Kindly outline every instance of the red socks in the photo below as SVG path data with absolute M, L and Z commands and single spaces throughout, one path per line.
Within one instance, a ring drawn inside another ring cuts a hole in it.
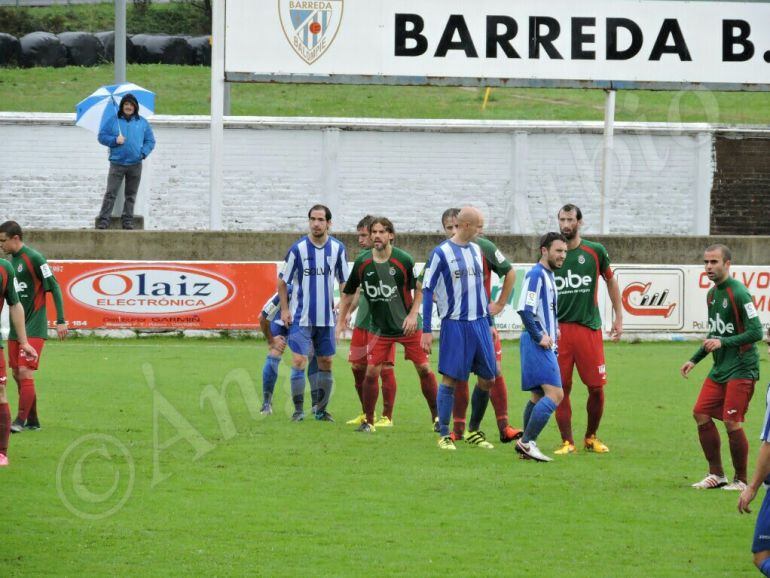
M 508 425 L 508 415 L 507 411 L 508 407 L 507 389 L 505 381 L 503 376 L 499 374 L 496 378 L 490 392 L 490 400 L 495 412 L 498 429 L 502 432 Z
M 717 428 L 713 421 L 709 420 L 706 424 L 698 425 L 698 433 L 701 445 L 705 456 L 709 464 L 709 473 L 720 476 L 724 475 L 721 458 L 721 439 Z
M 571 422 L 572 413 L 570 400 L 570 396 L 572 385 L 572 381 L 563 381 L 563 399 L 555 411 L 555 416 L 562 440 L 568 441 L 574 445 L 574 441 Z
M 367 422 L 372 425 L 374 424 L 374 416 L 376 405 L 379 396 L 378 377 L 373 375 L 367 375 L 364 380 L 363 385 L 363 400 L 364 412 L 366 415 Z
M 728 432 L 730 450 L 733 464 L 735 469 L 735 478 L 747 484 L 747 466 L 749 447 L 748 441 L 744 430 L 742 428 Z
M 396 380 L 394 370 L 392 366 L 384 366 L 381 372 L 381 380 L 383 400 L 383 416 L 384 416 L 392 420 L 394 406 L 397 388 Z
M 603 414 L 604 404 L 604 387 L 588 387 L 588 397 L 586 405 L 587 411 L 587 425 L 585 438 L 589 438 L 596 434 Z
M 20 421 L 25 422 L 35 401 L 35 388 L 33 379 L 21 379 L 19 386 L 19 404 L 17 417 Z
M 363 409 L 363 395 L 362 390 L 365 377 L 366 373 L 366 367 L 359 368 L 357 367 L 352 367 L 352 371 L 354 378 L 354 382 L 355 388 Z
M 10 432 L 11 420 L 11 415 L 8 403 L 0 404 L 0 454 L 7 455 Z
M 437 401 L 438 385 L 434 373 L 430 371 L 425 375 L 421 375 L 420 380 L 422 392 L 428 404 L 431 414 L 431 418 L 435 420 L 437 416 L 437 407 L 436 405 Z
M 466 425 L 466 414 L 469 403 L 469 388 L 467 380 L 456 383 L 454 390 L 453 419 L 454 419 L 453 431 L 458 440 L 463 437 Z

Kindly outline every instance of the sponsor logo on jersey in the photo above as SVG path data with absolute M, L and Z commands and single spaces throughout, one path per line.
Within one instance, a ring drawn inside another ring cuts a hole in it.
M 16 292 L 19 293 L 27 289 L 27 284 L 19 281 L 15 276 L 14 279 L 14 287 Z
M 339 30 L 343 14 L 343 0 L 278 0 L 278 8 L 280 23 L 286 38 L 294 51 L 302 60 L 311 65 L 327 51 L 334 41 Z
M 40 267 L 43 278 L 48 278 L 52 276 L 53 274 L 48 264 L 46 263 L 45 263 Z
M 392 299 L 393 297 L 397 295 L 398 291 L 397 287 L 386 285 L 380 279 L 378 284 L 373 284 L 366 281 L 363 286 L 367 299 L 372 301 L 381 299 L 388 300 Z
M 142 267 L 116 267 L 93 272 L 74 279 L 66 288 L 73 299 L 86 306 L 97 310 L 138 315 L 174 314 L 213 309 L 230 301 L 237 293 L 233 283 L 221 276 L 191 268 L 173 265 L 159 265 Z
M 726 323 L 721 317 L 719 313 L 716 313 L 715 319 L 709 319 L 709 333 L 716 333 L 720 335 L 729 334 L 734 334 L 735 328 L 733 323 Z
M 558 291 L 561 291 L 565 289 L 576 289 L 589 288 L 593 282 L 593 278 L 589 275 L 582 276 L 568 269 L 566 272 L 561 273 L 555 277 L 555 284 Z
M 652 292 L 652 283 L 632 282 L 622 291 L 622 301 L 624 309 L 628 312 L 634 315 L 645 316 L 656 316 L 667 318 L 672 314 L 678 304 L 674 303 L 667 303 L 669 295 L 669 290 L 665 289 L 659 292 Z

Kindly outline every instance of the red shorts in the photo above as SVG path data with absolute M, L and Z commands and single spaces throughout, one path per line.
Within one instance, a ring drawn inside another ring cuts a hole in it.
M 494 346 L 496 360 L 498 363 L 502 363 L 502 344 L 497 330 L 492 331 L 493 344 L 493 348 Z
M 369 348 L 369 352 L 367 360 L 368 365 L 379 365 L 388 362 L 393 363 L 395 355 L 395 344 L 399 343 L 403 345 L 406 359 L 411 361 L 418 365 L 424 365 L 430 362 L 428 356 L 421 347 L 421 342 L 422 332 L 418 331 L 409 336 L 393 337 L 387 337 L 370 335 Z
M 354 328 L 351 340 L 348 361 L 354 365 L 367 365 L 368 361 L 368 356 L 371 338 L 377 337 L 365 330 L 358 327 Z M 383 362 L 391 364 L 395 364 L 395 345 L 393 345 L 388 353 L 387 359 Z
M 706 377 L 692 412 L 708 415 L 716 419 L 724 421 L 743 422 L 751 399 L 753 395 L 755 382 L 749 379 L 737 379 L 731 380 L 726 383 L 718 383 Z
M 0 386 L 5 386 L 7 379 L 7 375 L 5 357 L 1 346 L 0 348 Z
M 558 343 L 558 362 L 563 385 L 571 385 L 572 381 L 573 367 L 576 366 L 581 380 L 587 387 L 603 387 L 606 383 L 606 370 L 601 329 L 594 330 L 580 324 L 572 323 L 563 323 L 558 325 L 561 333 Z
M 27 358 L 27 356 L 21 354 L 18 341 L 9 339 L 8 344 L 9 364 L 12 369 L 17 369 L 20 367 L 26 367 L 33 370 L 38 369 L 43 348 L 45 344 L 45 340 L 41 338 L 32 337 L 27 340 L 37 352 L 38 358 L 34 361 Z

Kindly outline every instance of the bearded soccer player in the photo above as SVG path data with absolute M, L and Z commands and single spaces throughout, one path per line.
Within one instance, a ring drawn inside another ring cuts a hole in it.
M 558 213 L 560 232 L 567 239 L 568 253 L 563 266 L 555 271 L 559 303 L 558 319 L 561 332 L 558 357 L 564 396 L 556 411 L 556 419 L 562 438 L 562 444 L 554 453 L 565 456 L 576 451 L 572 428 L 572 413 L 570 399 L 574 366 L 588 390 L 587 409 L 587 424 L 584 439 L 584 450 L 597 453 L 607 453 L 610 449 L 596 437 L 604 409 L 604 387 L 606 383 L 606 370 L 601 327 L 602 323 L 598 305 L 599 276 L 605 280 L 614 315 L 610 336 L 613 341 L 618 342 L 622 334 L 622 306 L 618 283 L 614 276 L 607 251 L 601 244 L 583 239 L 579 231 L 583 224 L 581 211 L 576 205 L 568 204 L 562 207 Z
M 26 335 L 24 311 L 16 291 L 17 284 L 12 266 L 8 261 L 0 258 L 0 313 L 5 303 L 9 304 L 9 316 L 16 333 L 19 348 L 24 356 L 32 360 L 37 359 L 37 351 L 28 343 Z M 0 343 L 0 467 L 5 467 L 9 465 L 8 456 L 8 448 L 11 429 L 11 416 L 6 392 L 7 378 L 5 360 Z
M 479 220 L 477 232 L 474 242 L 481 248 L 484 267 L 484 286 L 489 304 L 493 342 L 495 350 L 497 372 L 492 389 L 488 393 L 476 385 L 471 400 L 472 409 L 468 435 L 465 436 L 466 415 L 469 399 L 469 388 L 467 382 L 458 382 L 455 388 L 453 412 L 454 424 L 452 436 L 455 441 L 464 439 L 466 443 L 489 449 L 493 448 L 480 428 L 490 397 L 495 413 L 501 442 L 509 443 L 521 436 L 521 431 L 510 426 L 508 420 L 508 410 L 507 387 L 502 372 L 502 345 L 497 331 L 494 326 L 493 317 L 503 310 L 513 289 L 515 281 L 515 271 L 503 254 L 492 242 L 481 236 L 484 223 L 482 216 Z M 451 238 L 457 228 L 457 219 L 460 209 L 451 207 L 442 214 L 442 222 L 447 238 Z M 502 290 L 495 301 L 491 302 L 491 274 L 493 270 L 503 281 Z
M 344 331 L 344 318 L 349 310 L 354 294 L 359 287 L 369 303 L 370 321 L 368 326 L 369 338 L 366 373 L 363 391 L 363 400 L 366 418 L 357 431 L 369 433 L 375 431 L 374 412 L 378 395 L 377 380 L 396 343 L 402 344 L 405 351 L 405 358 L 413 362 L 421 383 L 421 388 L 430 409 L 432 423 L 436 416 L 436 404 L 437 386 L 435 375 L 431 371 L 427 354 L 422 350 L 420 342 L 422 333 L 417 329 L 421 295 L 412 296 L 416 289 L 413 258 L 408 253 L 392 246 L 395 233 L 393 224 L 388 218 L 377 217 L 373 220 L 370 227 L 373 249 L 360 254 L 354 265 L 342 296 L 337 331 L 338 336 Z
M 349 360 L 354 378 L 354 383 L 363 413 L 347 422 L 347 425 L 362 425 L 366 420 L 363 396 L 364 381 L 366 376 L 369 334 L 368 330 L 369 322 L 369 305 L 365 295 L 359 289 L 353 297 L 349 311 L 356 311 L 349 353 Z M 381 427 L 392 427 L 393 412 L 397 387 L 394 370 L 395 354 L 395 347 L 392 347 L 388 359 L 383 365 L 381 373 L 383 401 L 382 415 L 375 425 Z M 370 225 L 375 216 L 367 215 L 357 224 L 357 241 L 363 253 L 372 248 L 372 239 L 370 233 Z M 343 317 L 343 321 L 348 321 Z
M 321 421 L 334 421 L 327 408 L 333 390 L 332 361 L 336 350 L 334 308 L 334 281 L 336 277 L 342 291 L 348 276 L 348 268 L 345 247 L 340 241 L 329 235 L 332 217 L 330 209 L 323 205 L 315 205 L 308 211 L 309 233 L 294 244 L 287 253 L 283 270 L 278 282 L 278 289 L 281 311 L 281 319 L 289 329 L 287 344 L 292 352 L 291 387 L 295 409 L 291 420 L 298 422 L 304 420 L 304 410 L 305 370 L 310 356 L 316 355 L 318 359 L 317 396 L 313 401 L 315 419 Z M 289 301 L 287 283 L 294 287 Z
M 443 375 L 437 398 L 439 434 L 439 449 L 455 450 L 456 446 L 448 430 L 454 402 L 454 390 L 459 382 L 467 382 L 471 371 L 478 376 L 480 389 L 488 392 L 493 385 L 496 373 L 495 355 L 489 323 L 489 311 L 487 298 L 483 283 L 484 268 L 481 248 L 473 241 L 483 217 L 479 211 L 472 207 L 464 207 L 457 216 L 457 227 L 453 236 L 442 243 L 432 252 L 424 273 L 423 296 L 423 334 L 421 340 L 424 351 L 429 354 L 432 347 L 432 315 L 434 295 L 441 322 L 439 360 L 439 372 Z
M 68 331 L 65 319 L 61 290 L 44 256 L 23 243 L 23 230 L 15 221 L 6 221 L 0 225 L 0 248 L 7 254 L 11 255 L 11 263 L 16 276 L 17 292 L 25 313 L 26 334 L 30 345 L 36 350 L 38 356 L 34 358 L 22 353 L 21 340 L 14 326 L 11 327 L 8 343 L 9 364 L 18 387 L 19 395 L 19 404 L 17 416 L 10 428 L 13 433 L 21 433 L 24 429 L 37 430 L 41 428 L 37 410 L 34 371 L 38 368 L 40 357 L 47 335 L 46 293 L 50 292 L 53 296 L 57 314 L 56 329 L 60 340 L 67 336 Z
M 746 490 L 749 444 L 742 426 L 759 374 L 759 356 L 755 342 L 762 340 L 763 331 L 753 299 L 745 286 L 730 275 L 731 253 L 725 245 L 716 244 L 707 248 L 704 254 L 705 272 L 714 285 L 707 294 L 709 332 L 706 339 L 694 355 L 681 368 L 681 375 L 686 377 L 696 365 L 711 352 L 714 364 L 703 384 L 693 411 L 703 452 L 709 465 L 709 473 L 704 479 L 692 485 L 698 489 L 723 489 L 741 491 Z M 728 433 L 730 451 L 735 472 L 734 480 L 729 485 L 722 466 L 720 434 L 713 419 L 722 420 Z

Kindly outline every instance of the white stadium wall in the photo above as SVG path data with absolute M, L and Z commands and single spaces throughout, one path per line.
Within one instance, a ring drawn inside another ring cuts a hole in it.
M 583 207 L 587 234 L 599 232 L 602 123 L 371 120 L 367 119 L 285 119 L 242 117 L 228 119 L 225 128 L 225 183 L 221 202 L 224 230 L 299 231 L 306 229 L 305 209 L 314 202 L 328 203 L 334 213 L 334 227 L 351 231 L 364 213 L 387 214 L 403 232 L 433 232 L 439 229 L 438 215 L 445 207 L 470 203 L 484 209 L 489 233 L 537 233 L 555 226 L 555 213 L 561 204 L 571 201 Z M 0 113 L 0 202 L 4 218 L 13 218 L 25 226 L 72 229 L 92 227 L 103 195 L 108 166 L 107 153 L 92 134 L 73 125 L 73 114 Z M 710 125 L 617 124 L 612 192 L 610 200 L 610 233 L 687 235 L 708 234 L 710 197 L 714 172 L 714 130 Z M 155 230 L 199 230 L 209 228 L 209 142 L 208 117 L 154 117 L 153 122 L 158 146 L 145 165 L 136 213 L 145 216 L 145 228 Z

